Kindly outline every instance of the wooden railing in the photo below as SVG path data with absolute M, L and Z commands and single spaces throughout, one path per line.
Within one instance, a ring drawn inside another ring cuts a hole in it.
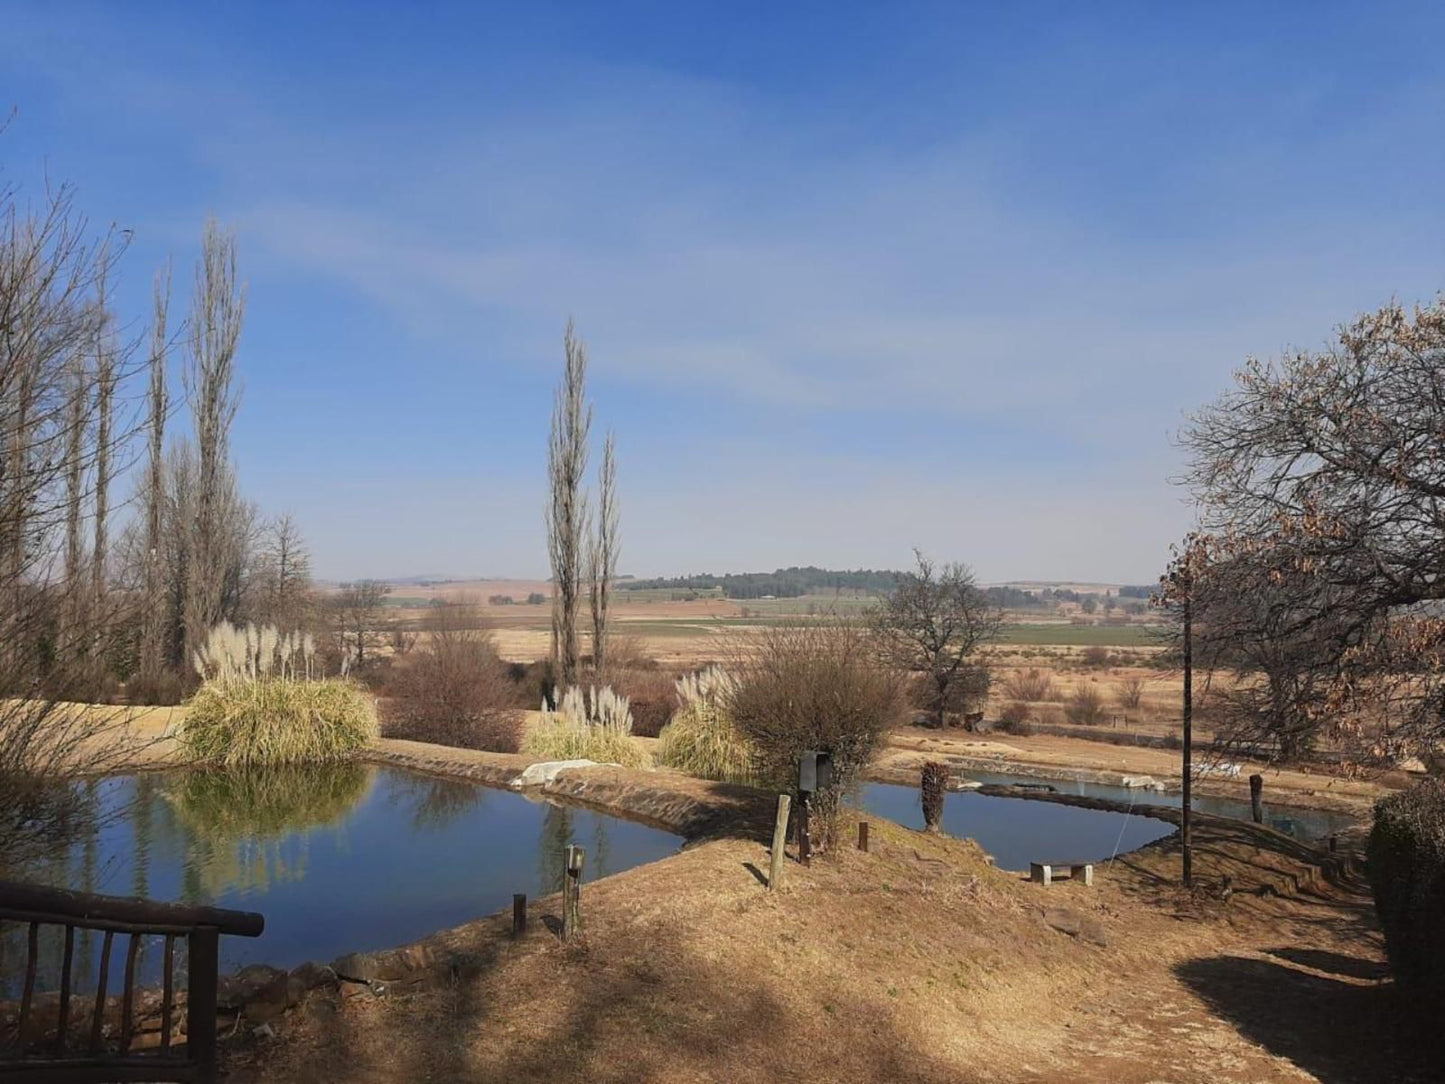
M 34 1082 L 38 1084 L 78 1084 L 110 1082 L 210 1082 L 216 1080 L 216 1024 L 219 935 L 257 937 L 265 924 L 261 914 L 98 895 L 0 881 L 0 923 L 19 923 L 26 934 L 25 970 L 18 1011 L 0 1014 L 0 1083 Z M 151 1050 L 135 1050 L 137 957 L 145 937 L 164 937 L 159 1043 Z M 36 985 L 42 925 L 64 927 L 64 942 L 53 1032 L 50 1021 L 38 1019 Z M 71 1019 L 77 929 L 103 933 L 89 1024 Z M 106 1034 L 105 1022 L 112 949 L 116 933 L 128 935 L 118 1033 Z M 175 946 L 181 936 L 187 940 L 186 1040 L 175 1044 L 172 1021 L 176 1008 Z

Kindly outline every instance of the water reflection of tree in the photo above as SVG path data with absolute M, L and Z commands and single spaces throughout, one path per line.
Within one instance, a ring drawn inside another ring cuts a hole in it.
M 309 849 L 308 834 L 316 828 L 339 825 L 366 796 L 374 780 L 374 770 L 361 764 L 269 768 L 263 771 L 193 771 L 170 779 L 166 792 L 167 802 L 188 839 L 183 862 L 181 894 L 185 902 L 209 902 L 229 891 L 264 892 L 271 884 L 300 879 L 305 875 Z
M 408 775 L 397 773 L 388 778 L 388 787 L 392 804 L 409 806 L 412 827 L 417 830 L 438 830 L 446 828 L 465 814 L 478 810 L 484 805 L 485 788 L 469 782 Z
M 573 840 L 573 809 L 564 805 L 548 803 L 545 806 L 539 842 L 539 877 L 540 891 L 543 895 L 561 891 L 564 882 L 565 860 L 565 848 Z

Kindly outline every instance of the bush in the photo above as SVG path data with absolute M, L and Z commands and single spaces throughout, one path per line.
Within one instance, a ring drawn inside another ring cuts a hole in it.
M 659 761 L 665 765 L 698 777 L 750 785 L 754 778 L 754 751 L 735 726 L 729 706 L 729 699 L 736 686 L 733 677 L 719 667 L 714 666 L 676 682 L 676 694 L 681 706 L 660 735 Z
M 1368 872 L 1392 970 L 1399 985 L 1419 1001 L 1429 1014 L 1445 1010 L 1445 867 L 1445 781 L 1430 779 L 1380 800 L 1376 805 L 1374 824 L 1368 842 Z
M 1120 707 L 1129 710 L 1138 710 L 1141 704 L 1143 692 L 1146 682 L 1142 677 L 1131 677 L 1121 681 L 1116 691 L 1116 699 Z
M 1108 648 L 1100 645 L 1091 645 L 1082 652 L 1082 661 L 1085 666 L 1095 668 L 1105 667 L 1110 663 L 1111 654 Z
M 738 684 L 730 699 L 734 723 L 755 750 L 758 781 L 774 790 L 796 794 L 799 758 L 807 750 L 828 750 L 833 762 L 833 786 L 812 801 L 822 843 L 827 846 L 836 834 L 839 795 L 855 780 L 874 755 L 885 733 L 905 721 L 908 712 L 901 675 L 878 664 L 875 651 L 861 627 L 836 619 L 800 623 L 786 623 L 766 627 L 737 645 L 732 669 Z
M 383 708 L 384 731 L 388 736 L 452 746 L 498 752 L 518 751 L 522 725 L 515 692 L 506 665 L 497 654 L 488 633 L 453 621 L 444 613 L 432 623 L 431 634 L 391 675 Z
M 373 698 L 347 679 L 312 681 L 275 677 L 208 679 L 190 701 L 180 732 L 183 743 L 198 759 L 231 767 L 243 767 L 309 763 L 340 759 L 370 744 L 379 733 Z
M 1027 704 L 1015 701 L 1007 705 L 1001 714 L 998 728 L 1005 733 L 1018 736 L 1030 736 L 1035 732 L 1030 720 L 1030 710 Z
M 1092 684 L 1085 683 L 1080 685 L 1066 702 L 1065 714 L 1069 722 L 1078 725 L 1095 725 L 1103 722 L 1104 708 L 1103 697 Z
M 1010 674 L 1004 683 L 1004 690 L 1010 698 L 1016 701 L 1035 702 L 1054 701 L 1060 699 L 1057 686 L 1051 675 L 1036 668 L 1031 668 L 1024 672 L 1015 671 Z
M 545 761 L 583 759 L 638 768 L 651 766 L 651 756 L 631 735 L 631 720 L 627 699 L 616 695 L 610 687 L 591 691 L 590 701 L 580 688 L 573 686 L 561 697 L 555 710 L 543 707 L 542 718 L 531 726 L 522 744 L 522 752 Z
M 616 674 L 614 688 L 628 699 L 633 722 L 632 734 L 641 737 L 658 737 L 680 707 L 677 684 L 672 676 L 657 670 L 630 669 Z

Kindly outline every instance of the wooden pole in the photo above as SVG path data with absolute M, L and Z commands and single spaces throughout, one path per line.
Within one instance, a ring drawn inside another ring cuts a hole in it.
M 565 858 L 563 941 L 571 941 L 581 933 L 580 899 L 580 886 L 585 858 L 585 849 L 577 845 L 567 845 Z
M 186 1041 L 189 1060 L 196 1066 L 196 1080 L 209 1082 L 217 1080 L 217 1022 L 219 930 L 212 926 L 197 926 L 188 936 L 188 992 Z
M 770 858 L 768 885 L 769 890 L 776 890 L 781 883 L 785 853 L 786 836 L 791 802 L 791 795 L 779 794 L 778 804 Z
M 1253 821 L 1257 824 L 1263 824 L 1262 794 L 1263 778 L 1262 774 L 1252 774 L 1249 779 L 1251 796 L 1251 805 Z
M 799 861 L 804 866 L 810 866 L 812 853 L 810 833 L 809 796 L 807 792 L 801 792 L 799 802 L 798 832 L 799 852 Z
M 1183 603 L 1183 683 L 1182 814 L 1181 837 L 1183 868 L 1182 873 L 1184 886 L 1192 886 L 1192 657 L 1192 584 L 1186 582 Z
M 523 893 L 516 893 L 513 897 L 513 913 L 512 934 L 513 938 L 519 938 L 525 933 L 527 922 L 527 896 Z
M 858 824 L 858 835 L 857 848 L 866 854 L 869 850 L 869 823 L 861 820 Z

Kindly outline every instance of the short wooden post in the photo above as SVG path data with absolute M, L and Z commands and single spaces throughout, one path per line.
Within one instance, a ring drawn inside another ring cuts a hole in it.
M 581 933 L 580 899 L 580 886 L 585 856 L 584 848 L 575 844 L 566 846 L 564 892 L 563 941 L 571 941 Z
M 769 890 L 774 890 L 780 887 L 785 855 L 786 836 L 791 802 L 791 796 L 780 793 L 773 836 L 768 883 Z
M 798 828 L 799 861 L 804 866 L 811 866 L 812 851 L 810 829 L 809 804 L 807 791 L 800 794 L 799 805 Z
M 1253 823 L 1262 824 L 1263 820 L 1262 798 L 1263 776 L 1259 774 L 1252 774 L 1249 778 Z
M 858 824 L 858 831 L 857 848 L 861 851 L 867 853 L 869 850 L 869 823 L 861 820 Z
M 520 937 L 525 933 L 527 921 L 527 898 L 525 893 L 516 893 L 513 897 L 513 907 L 512 936 L 516 938 Z

